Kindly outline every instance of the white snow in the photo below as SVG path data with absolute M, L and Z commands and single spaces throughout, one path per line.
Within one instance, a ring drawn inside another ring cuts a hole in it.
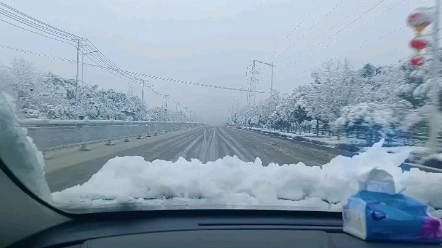
M 442 161 L 442 153 L 437 153 L 439 154 L 436 154 L 428 156 L 429 160 L 430 158 L 435 159 L 441 161 Z
M 139 96 L 130 96 L 122 92 L 118 92 L 111 89 L 101 89 L 96 85 L 90 85 L 83 82 L 77 86 L 75 80 L 60 77 L 51 73 L 40 73 L 32 63 L 22 58 L 11 60 L 11 67 L 5 66 L 1 66 L 0 71 L 0 89 L 9 89 L 18 95 L 20 95 L 18 105 L 20 106 L 19 117 L 24 118 L 35 118 L 65 120 L 74 120 L 78 119 L 79 115 L 84 115 L 94 120 L 112 119 L 119 120 L 131 120 L 182 121 L 189 120 L 184 111 L 180 110 L 170 109 L 166 110 L 162 107 L 151 108 L 145 104 Z
M 1 92 L 0 97 L 0 156 L 2 160 L 24 185 L 42 199 L 48 202 L 52 201 L 49 188 L 45 178 L 43 169 L 44 165 L 43 155 L 38 150 L 31 138 L 27 136 L 27 130 L 19 126 L 15 112 L 15 108 L 14 97 L 5 92 Z
M 409 151 L 410 151 L 411 154 L 422 155 L 428 155 L 428 149 L 427 147 L 419 146 L 399 146 L 397 147 L 382 147 L 383 150 L 390 153 L 396 153 L 404 151 L 404 150 Z M 367 147 L 364 147 L 360 150 L 366 151 L 371 148 Z
M 308 140 L 317 141 L 325 143 L 328 145 L 348 144 L 355 144 L 355 145 L 360 144 L 364 144 L 366 143 L 362 140 L 354 138 L 350 138 L 342 137 L 341 135 L 340 139 L 338 139 L 335 137 L 331 137 L 320 135 L 321 136 L 316 136 L 313 134 L 306 134 L 308 135 L 303 135 L 302 137 Z
M 409 151 L 410 153 L 408 159 L 414 163 L 420 163 L 417 161 L 420 161 L 423 157 L 427 157 L 429 156 L 427 147 L 417 146 L 399 146 L 397 147 L 382 147 L 382 149 L 389 153 L 397 153 L 405 151 Z M 364 147 L 360 150 L 366 151 L 370 147 Z M 422 165 L 416 165 L 418 167 Z
M 267 129 L 261 128 L 252 128 L 252 129 L 264 132 L 276 134 L 282 136 L 290 137 L 292 138 L 297 137 L 301 137 L 307 140 L 314 141 L 318 141 L 324 143 L 325 145 L 333 147 L 334 145 L 343 144 L 349 144 L 362 145 L 366 142 L 360 139 L 352 138 L 340 137 L 339 141 L 335 136 L 330 137 L 322 135 L 316 136 L 315 134 L 309 133 L 303 133 L 299 134 L 284 132 Z
M 53 200 L 57 205 L 69 208 L 88 208 L 123 203 L 134 203 L 167 208 L 171 207 L 212 208 L 243 208 L 304 209 L 330 211 L 340 211 L 342 205 L 350 195 L 358 190 L 358 177 L 375 167 L 384 169 L 394 176 L 396 185 L 406 185 L 405 194 L 427 203 L 436 208 L 442 207 L 442 174 L 429 173 L 413 169 L 409 172 L 403 172 L 399 166 L 409 156 L 409 151 L 403 150 L 396 153 L 388 153 L 382 147 L 382 140 L 365 152 L 351 158 L 339 156 L 321 167 L 309 167 L 302 163 L 281 165 L 274 164 L 264 167 L 259 158 L 254 162 L 244 162 L 236 157 L 228 157 L 204 164 L 197 160 L 187 161 L 181 158 L 176 163 L 159 160 L 148 162 L 141 157 L 117 157 L 110 160 L 87 182 L 52 194 Z

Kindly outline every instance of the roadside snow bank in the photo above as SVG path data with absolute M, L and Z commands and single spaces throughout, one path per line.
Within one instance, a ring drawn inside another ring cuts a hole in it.
M 267 133 L 271 133 L 274 134 L 291 138 L 295 138 L 300 137 L 311 142 L 320 142 L 321 144 L 322 145 L 332 147 L 336 147 L 334 146 L 344 144 L 361 145 L 359 146 L 365 145 L 366 142 L 360 139 L 353 138 L 341 137 L 338 141 L 337 137 L 333 136 L 331 137 L 322 135 L 316 136 L 315 134 L 311 133 L 304 133 L 300 134 L 294 133 L 284 132 L 272 130 L 261 128 L 250 128 L 253 130 Z
M 321 167 L 309 167 L 302 163 L 286 165 L 271 164 L 265 168 L 258 157 L 255 162 L 244 162 L 236 157 L 228 157 L 204 164 L 198 160 L 187 161 L 181 158 L 175 163 L 158 160 L 149 163 L 141 157 L 117 157 L 110 160 L 86 183 L 52 194 L 55 203 L 68 207 L 95 207 L 107 204 L 130 203 L 153 205 L 166 207 L 170 206 L 206 207 L 259 208 L 263 207 L 319 210 L 338 211 L 349 196 L 358 190 L 357 177 L 375 167 L 384 168 L 394 176 L 398 186 L 405 185 L 407 189 L 405 193 L 435 207 L 442 207 L 440 192 L 442 192 L 442 174 L 427 173 L 414 169 L 403 173 L 399 165 L 405 161 L 409 154 L 406 150 L 393 154 L 387 153 L 382 147 L 382 141 L 362 153 L 351 158 L 339 156 Z

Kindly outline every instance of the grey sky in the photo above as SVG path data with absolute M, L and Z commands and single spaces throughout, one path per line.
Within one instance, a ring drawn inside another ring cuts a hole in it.
M 247 87 L 245 73 L 247 65 L 254 59 L 271 62 L 272 57 L 268 55 L 299 22 L 321 1 L 317 0 L 186 0 L 76 0 L 66 1 L 44 0 L 5 0 L 3 2 L 35 18 L 68 32 L 87 38 L 117 65 L 126 70 L 201 83 L 235 87 Z M 321 64 L 324 60 L 342 55 L 405 25 L 405 18 L 414 7 L 431 5 L 434 1 L 400 0 L 386 0 L 311 53 L 322 50 L 310 57 L 307 52 L 325 39 L 362 14 L 382 0 L 344 0 L 332 13 L 291 47 L 281 58 L 290 57 L 281 61 L 275 60 L 276 71 L 304 55 L 303 59 L 275 75 L 275 87 L 283 93 L 290 92 L 298 85 L 310 82 L 309 69 Z M 154 80 L 150 81 L 157 89 L 194 110 L 207 121 L 215 124 L 225 120 L 229 106 L 238 98 L 240 105 L 245 105 L 245 92 L 226 91 Z M 393 63 L 413 53 L 407 44 L 414 34 L 409 27 L 345 56 L 348 60 L 358 66 L 368 62 L 379 65 Z M 0 44 L 8 45 L 75 60 L 77 51 L 72 47 L 19 29 L 0 22 Z M 75 78 L 76 65 L 1 49 L 0 63 L 9 63 L 14 56 L 21 56 L 36 64 L 39 70 L 52 72 L 64 77 Z M 324 0 L 318 9 L 307 18 L 278 48 L 276 54 L 281 53 L 308 30 L 341 0 Z M 85 82 L 107 88 L 127 91 L 127 83 L 99 69 L 85 68 Z M 270 69 L 261 65 L 262 79 L 257 90 L 269 91 Z M 365 2 L 366 4 L 341 24 L 324 34 L 324 32 Z M 148 92 L 148 105 L 159 106 L 164 100 Z M 398 3 L 402 3 L 366 26 L 362 25 Z M 339 39 L 355 29 L 359 29 L 341 40 Z M 324 50 L 320 49 L 338 40 L 335 44 Z M 141 95 L 141 87 L 137 86 L 135 93 Z M 269 95 L 258 95 L 259 100 Z

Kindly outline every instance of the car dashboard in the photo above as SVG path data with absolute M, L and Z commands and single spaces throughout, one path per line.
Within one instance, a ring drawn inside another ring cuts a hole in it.
M 217 247 L 215 248 L 272 247 L 290 248 L 299 247 L 307 248 L 332 247 L 346 247 L 350 248 L 359 247 L 377 247 L 431 247 L 435 245 L 419 244 L 364 241 L 342 232 L 342 221 L 339 213 L 279 211 L 259 210 L 160 210 L 154 211 L 115 213 L 105 213 L 84 215 L 67 223 L 53 227 L 17 243 L 10 247 L 49 248 L 138 248 L 144 247 L 155 248 L 179 247 L 200 248 Z

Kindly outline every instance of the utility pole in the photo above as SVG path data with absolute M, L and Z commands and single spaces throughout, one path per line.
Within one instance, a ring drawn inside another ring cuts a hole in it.
M 256 89 L 258 80 L 256 77 L 257 73 L 258 75 L 259 73 L 256 69 L 256 64 L 257 60 L 253 60 L 251 65 L 249 65 L 248 68 L 251 66 L 251 71 L 246 73 L 246 77 L 250 72 L 249 91 L 248 89 L 247 100 L 247 110 L 246 114 L 245 123 L 243 124 L 248 125 L 249 123 L 250 117 L 253 116 L 253 112 L 255 111 L 256 97 Z
M 77 59 L 76 63 L 77 67 L 76 74 L 76 96 L 77 106 L 79 103 L 78 95 L 79 81 L 79 71 L 80 65 L 79 67 L 80 53 L 80 39 L 78 39 L 77 44 Z
M 166 117 L 170 117 L 170 115 L 168 107 L 169 97 L 170 97 L 169 95 L 165 95 L 164 97 L 165 101 L 165 109 Z M 167 121 L 169 121 L 172 119 L 168 118 Z
M 250 73 L 249 71 L 250 75 L 249 87 L 247 99 L 249 101 L 247 101 L 249 106 L 254 106 L 256 101 L 256 82 L 258 81 L 255 75 L 259 74 L 256 70 L 256 64 L 257 60 L 253 60 L 252 63 Z M 247 73 L 245 74 L 248 75 Z
M 273 96 L 273 87 L 274 71 L 274 65 L 272 61 L 271 68 L 271 84 L 270 91 L 270 95 Z
M 429 150 L 430 154 L 437 154 L 437 149 L 438 141 L 437 143 L 438 129 L 437 120 L 439 104 L 439 94 L 440 90 L 439 83 L 439 55 L 438 51 L 439 49 L 438 40 L 439 40 L 438 36 L 439 22 L 440 4 L 440 0 L 436 0 L 435 12 L 434 15 L 433 38 L 433 42 L 431 48 L 433 61 L 431 71 L 433 80 L 432 85 L 433 83 L 432 98 L 432 111 L 430 127 L 429 146 Z

